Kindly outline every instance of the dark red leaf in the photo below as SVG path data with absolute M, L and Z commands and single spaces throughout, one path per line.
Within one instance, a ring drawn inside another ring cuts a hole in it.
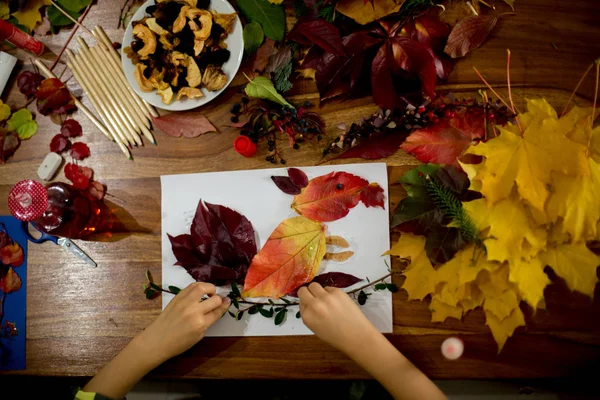
M 453 58 L 463 57 L 469 52 L 481 46 L 497 22 L 498 16 L 489 16 L 477 15 L 465 18 L 455 26 L 449 36 L 444 52 Z
M 187 112 L 180 112 L 170 113 L 157 118 L 152 117 L 153 123 L 162 131 L 166 134 L 173 137 L 179 137 L 194 138 L 209 132 L 217 132 L 217 130 L 210 122 L 207 117 L 197 111 L 189 111 Z
M 8 132 L 4 129 L 0 127 L 0 163 L 3 164 L 14 154 L 20 145 L 20 139 L 16 132 Z
M 275 45 L 275 41 L 269 38 L 266 38 L 262 45 L 258 49 L 252 57 L 253 60 L 252 65 L 252 71 L 263 72 L 268 63 L 270 57 L 274 54 L 276 50 Z
M 327 52 L 341 56 L 346 56 L 340 33 L 336 26 L 322 19 L 317 19 L 309 21 L 299 21 L 288 35 L 288 39 L 306 45 L 315 44 Z
M 34 96 L 37 92 L 38 88 L 43 80 L 43 76 L 37 73 L 30 71 L 26 71 L 19 74 L 17 80 L 17 84 L 19 89 L 21 93 L 28 97 Z
M 308 68 L 317 69 L 318 65 L 320 62 L 323 55 L 323 51 L 320 47 L 316 46 L 312 46 L 309 50 L 306 55 L 302 61 L 301 68 Z
M 320 284 L 324 287 L 330 286 L 328 287 L 345 288 L 351 286 L 363 280 L 361 279 L 349 274 L 338 272 L 331 272 L 327 273 L 324 273 L 317 276 L 310 282 L 299 287 L 292 291 L 287 295 L 294 297 L 298 297 L 298 291 L 301 287 L 308 286 L 310 283 L 315 282 Z
M 403 143 L 407 136 L 405 132 L 396 132 L 394 133 L 380 134 L 371 136 L 367 139 L 334 158 L 334 159 L 345 158 L 381 159 L 389 156 L 395 153 L 399 149 L 401 144 Z
M 57 92 L 64 87 L 63 83 L 57 78 L 47 78 L 42 81 L 35 96 L 38 100 L 42 100 L 47 99 L 54 95 Z
M 435 61 L 426 46 L 414 40 L 402 36 L 391 39 L 392 53 L 393 60 L 390 60 L 390 64 L 394 64 L 399 68 L 411 74 L 418 76 L 421 82 L 423 93 L 431 97 L 435 91 L 435 86 L 437 79 Z
M 384 190 L 376 183 L 371 183 L 365 190 L 361 192 L 361 196 L 360 199 L 366 207 L 380 207 L 385 209 L 385 197 Z
M 378 51 L 372 63 L 371 78 L 373 97 L 374 102 L 382 108 L 387 109 L 391 109 L 396 108 L 400 100 L 395 90 L 392 74 L 389 60 L 393 58 L 388 44 L 386 42 Z
M 292 183 L 299 188 L 303 188 L 307 186 L 309 181 L 307 175 L 301 170 L 297 168 L 289 168 L 288 171 L 288 175 Z
M 243 283 L 249 265 L 257 250 L 254 231 L 251 224 L 245 217 L 229 208 L 200 201 L 191 228 L 191 234 L 180 235 L 176 237 L 169 236 L 174 254 L 178 261 L 176 265 L 182 265 L 195 280 L 210 282 L 220 285 L 235 281 L 239 283 Z
M 50 143 L 50 151 L 58 153 L 62 153 L 63 152 L 69 148 L 71 143 L 70 142 L 66 137 L 61 134 L 56 134 L 52 139 Z
M 413 131 L 401 147 L 410 154 L 414 155 L 419 161 L 426 163 L 431 163 L 453 165 L 460 168 L 457 160 L 468 146 L 469 147 L 473 141 L 484 138 L 485 134 L 484 116 L 479 113 L 472 114 L 465 112 L 458 113 L 452 118 L 444 118 L 437 123 L 418 130 Z
M 89 148 L 86 143 L 81 142 L 77 142 L 72 144 L 70 152 L 71 157 L 75 159 L 76 160 L 82 160 L 90 156 L 90 152 Z
M 436 69 L 436 73 L 439 78 L 443 80 L 447 80 L 453 68 L 452 62 L 443 52 L 447 40 L 450 33 L 450 27 L 439 19 L 426 15 L 415 20 L 411 27 L 411 38 L 425 45 L 428 51 L 434 60 Z
M 282 176 L 271 176 L 271 178 L 277 187 L 283 192 L 290 195 L 296 195 L 301 193 L 301 188 L 295 185 L 292 181 L 290 177 Z
M 82 135 L 82 128 L 79 122 L 73 119 L 68 119 L 63 122 L 63 123 L 60 130 L 61 134 L 65 137 L 77 137 Z

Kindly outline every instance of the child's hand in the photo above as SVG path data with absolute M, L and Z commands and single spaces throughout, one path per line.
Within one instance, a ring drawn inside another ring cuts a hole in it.
M 149 353 L 156 354 L 156 366 L 167 360 L 186 351 L 203 338 L 208 327 L 221 318 L 230 305 L 230 299 L 216 295 L 216 287 L 208 283 L 193 283 L 176 295 L 155 321 L 139 335 Z M 206 295 L 212 296 L 205 300 L 201 300 Z
M 313 283 L 306 287 L 301 288 L 298 292 L 300 300 L 300 312 L 305 325 L 309 328 L 320 338 L 332 346 L 348 354 L 358 347 L 364 346 L 367 340 L 379 335 L 378 331 L 364 315 L 357 305 L 346 293 L 339 289 L 330 287 L 324 288 L 317 283 Z

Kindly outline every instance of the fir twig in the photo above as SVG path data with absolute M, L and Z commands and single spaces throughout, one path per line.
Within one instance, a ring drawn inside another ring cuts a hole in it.
M 480 247 L 481 241 L 479 238 L 477 229 L 474 222 L 464 209 L 461 203 L 451 191 L 450 189 L 436 181 L 433 177 L 427 176 L 427 190 L 436 205 L 447 217 L 452 219 L 452 224 L 458 229 L 462 236 L 467 242 L 474 243 Z

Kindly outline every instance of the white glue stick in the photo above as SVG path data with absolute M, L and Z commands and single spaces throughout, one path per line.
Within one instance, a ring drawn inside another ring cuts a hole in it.
M 0 95 L 1 95 L 12 72 L 18 59 L 9 54 L 4 52 L 0 52 Z

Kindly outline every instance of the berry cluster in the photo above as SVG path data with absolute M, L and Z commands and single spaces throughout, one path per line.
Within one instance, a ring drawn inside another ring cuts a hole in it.
M 314 139 L 321 140 L 324 128 L 324 124 L 318 114 L 306 111 L 312 104 L 307 101 L 301 106 L 297 108 L 279 104 L 265 100 L 250 100 L 246 97 L 242 97 L 241 102 L 233 104 L 230 110 L 232 115 L 230 119 L 234 126 L 240 128 L 240 134 L 247 137 L 256 144 L 266 141 L 269 154 L 265 157 L 266 162 L 286 164 L 286 160 L 282 157 L 281 152 L 277 145 L 280 140 L 287 140 L 291 148 L 298 150 L 303 142 Z

